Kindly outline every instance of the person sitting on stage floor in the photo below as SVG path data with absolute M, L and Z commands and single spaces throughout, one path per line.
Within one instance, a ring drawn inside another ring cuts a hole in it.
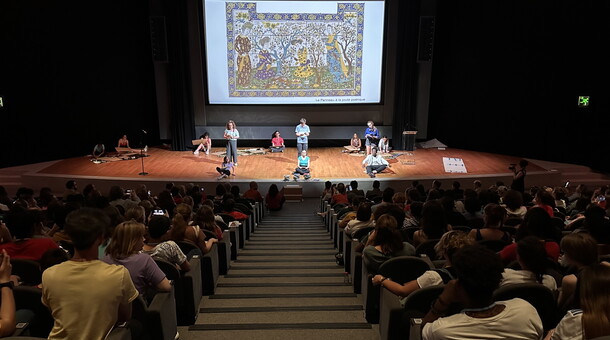
M 379 152 L 384 153 L 389 153 L 390 151 L 389 145 L 389 141 L 388 137 L 384 135 L 379 141 L 378 148 L 379 148 Z
M 216 168 L 216 171 L 220 173 L 220 175 L 217 179 L 222 179 L 235 174 L 232 174 L 233 169 L 234 165 L 232 161 L 231 163 L 226 155 L 223 159 L 223 162 L 221 166 Z
M 298 175 L 305 175 L 306 179 L 307 179 L 310 173 L 310 157 L 306 155 L 308 154 L 306 150 L 301 150 L 301 154 L 298 158 L 297 167 L 294 172 L 295 180 L 300 176 Z
M 195 155 L 198 155 L 200 151 L 204 151 L 207 156 L 210 152 L 212 142 L 208 132 L 204 132 L 204 134 L 200 136 L 200 138 L 201 142 L 197 148 L 194 152 Z
M 374 126 L 374 122 L 372 121 L 368 121 L 367 123 L 367 127 L 365 131 L 365 140 L 366 138 L 365 145 L 366 145 L 367 155 L 369 155 L 372 153 L 372 149 L 375 148 L 378 142 L 379 138 L 379 130 Z
M 389 163 L 380 155 L 377 154 L 377 149 L 373 147 L 370 155 L 365 158 L 362 163 L 363 168 L 366 168 L 366 173 L 372 178 L 376 177 L 376 174 L 381 172 L 387 168 L 385 167 L 391 167 Z
M 117 147 L 126 148 L 130 148 L 129 143 L 129 142 L 126 135 L 123 135 L 121 139 L 118 140 L 118 142 Z
M 344 152 L 351 153 L 355 152 L 359 152 L 361 148 L 361 141 L 356 132 L 354 134 L 351 140 L 350 141 L 350 145 L 346 146 L 344 146 L 345 150 L 341 151 Z
M 285 150 L 284 139 L 280 136 L 280 132 L 276 130 L 272 135 L 272 141 L 270 149 L 271 152 L 282 152 Z
M 264 201 L 262 196 L 258 190 L 258 185 L 255 181 L 251 181 L 249 184 L 249 190 L 245 191 L 243 195 L 244 198 L 251 199 L 255 201 L 256 202 L 260 202 Z
M 99 142 L 100 143 L 97 143 L 93 150 L 92 155 L 93 158 L 97 158 L 102 157 L 105 153 L 105 147 L 103 143 Z

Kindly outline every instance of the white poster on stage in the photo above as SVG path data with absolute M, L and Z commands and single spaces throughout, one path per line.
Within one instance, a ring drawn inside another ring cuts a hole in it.
M 457 158 L 443 157 L 443 161 L 445 172 L 450 173 L 467 173 L 467 171 L 464 163 L 462 159 L 461 158 Z

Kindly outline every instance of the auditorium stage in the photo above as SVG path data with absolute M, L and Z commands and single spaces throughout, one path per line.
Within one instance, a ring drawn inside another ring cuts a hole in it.
M 413 180 L 420 180 L 427 188 L 434 179 L 443 180 L 443 188 L 448 188 L 453 180 L 459 180 L 464 188 L 471 188 L 473 179 L 480 179 L 486 187 L 500 180 L 509 185 L 513 174 L 508 170 L 509 163 L 518 163 L 520 158 L 510 156 L 449 148 L 445 150 L 431 149 L 417 149 L 411 154 L 400 150 L 393 152 L 388 161 L 391 167 L 373 179 L 364 173 L 361 164 L 365 155 L 351 155 L 341 152 L 341 148 L 310 148 L 312 177 L 309 181 L 301 180 L 296 183 L 291 179 L 290 183 L 283 182 L 284 175 L 291 174 L 296 166 L 297 150 L 289 147 L 284 153 L 271 153 L 240 156 L 235 176 L 222 180 L 238 184 L 245 190 L 249 181 L 256 180 L 264 193 L 270 184 L 297 184 L 303 187 L 304 197 L 317 197 L 322 190 L 324 181 L 341 182 L 358 181 L 363 189 L 369 189 L 372 181 L 376 179 L 382 182 L 382 188 L 386 185 L 405 188 Z M 125 160 L 96 164 L 88 156 L 49 162 L 43 167 L 21 174 L 21 184 L 37 190 L 48 185 L 57 193 L 62 194 L 64 183 L 69 179 L 77 179 L 81 189 L 88 183 L 93 183 L 104 193 L 112 185 L 118 183 L 126 189 L 145 183 L 154 193 L 162 190 L 166 182 L 200 184 L 208 192 L 212 192 L 219 181 L 215 169 L 223 161 L 221 156 L 201 154 L 197 156 L 189 151 L 171 151 L 159 148 L 150 148 L 144 160 L 144 168 L 148 175 L 141 177 L 142 165 L 141 159 Z M 526 185 L 560 185 L 564 179 L 559 171 L 530 160 Z M 442 157 L 462 159 L 468 173 L 446 173 Z M 222 152 L 225 148 L 213 148 L 211 152 Z

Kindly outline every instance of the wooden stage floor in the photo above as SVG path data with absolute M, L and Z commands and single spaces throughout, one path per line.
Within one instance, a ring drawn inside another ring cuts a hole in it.
M 171 151 L 153 147 L 148 151 L 149 157 L 144 157 L 144 168 L 148 175 L 144 176 L 138 175 L 142 170 L 142 163 L 140 159 L 115 161 L 99 164 L 92 163 L 89 157 L 83 157 L 60 160 L 21 175 L 21 183 L 36 190 L 47 185 L 60 194 L 63 190 L 63 184 L 69 179 L 78 179 L 81 188 L 88 183 L 92 183 L 102 190 L 106 190 L 112 185 L 135 188 L 138 184 L 145 184 L 154 191 L 161 190 L 166 182 L 183 183 L 196 183 L 205 188 L 207 192 L 213 191 L 218 182 L 215 168 L 220 165 L 222 158 L 218 156 L 201 154 L 197 156 L 189 151 Z M 408 155 L 406 151 L 397 151 L 393 153 L 398 157 L 388 160 L 392 167 L 378 175 L 376 179 L 382 182 L 382 188 L 386 185 L 398 186 L 409 185 L 412 180 L 418 180 L 427 187 L 436 179 L 446 181 L 444 187 L 450 187 L 450 181 L 459 180 L 463 187 L 472 187 L 473 179 L 480 179 L 484 186 L 494 184 L 498 179 L 509 185 L 513 174 L 507 169 L 510 163 L 518 163 L 520 158 L 502 155 L 449 148 L 445 150 L 431 149 L 419 149 Z M 312 179 L 308 181 L 301 179 L 298 184 L 302 184 L 305 197 L 317 196 L 322 189 L 324 180 L 347 182 L 355 179 L 360 182 L 363 189 L 369 188 L 373 180 L 364 173 L 361 164 L 365 155 L 354 156 L 341 152 L 341 148 L 313 148 L 308 151 L 311 158 Z M 263 155 L 248 155 L 239 157 L 235 176 L 225 180 L 241 186 L 244 191 L 247 187 L 247 183 L 253 180 L 259 182 L 261 190 L 266 190 L 271 183 L 286 184 L 282 180 L 284 175 L 291 174 L 296 166 L 296 148 L 289 148 L 283 153 L 267 153 Z M 527 185 L 560 185 L 559 173 L 531 161 L 528 170 Z M 445 173 L 442 157 L 462 158 L 468 173 Z M 223 151 L 223 148 L 214 148 L 212 152 Z

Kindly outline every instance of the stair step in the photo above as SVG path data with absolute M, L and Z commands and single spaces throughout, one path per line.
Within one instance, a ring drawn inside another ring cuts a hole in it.
M 373 326 L 367 323 L 358 323 L 353 323 L 281 323 L 237 324 L 217 324 L 205 325 L 197 324 L 189 327 L 189 331 L 223 330 L 234 330 L 277 329 L 356 329 L 369 329 Z
M 327 306 L 289 306 L 267 307 L 269 306 L 261 307 L 246 307 L 204 308 L 200 308 L 200 313 L 234 313 L 232 312 L 240 313 L 259 312 L 263 311 L 268 312 L 285 312 L 308 311 L 350 311 L 363 310 L 362 305 L 331 305 Z
M 352 297 L 356 297 L 357 295 L 353 293 L 322 293 L 302 294 L 296 293 L 276 294 L 270 293 L 262 294 L 216 294 L 209 297 L 211 299 L 245 299 L 264 298 L 268 299 L 279 298 L 290 298 L 294 299 L 309 298 L 333 298 Z

